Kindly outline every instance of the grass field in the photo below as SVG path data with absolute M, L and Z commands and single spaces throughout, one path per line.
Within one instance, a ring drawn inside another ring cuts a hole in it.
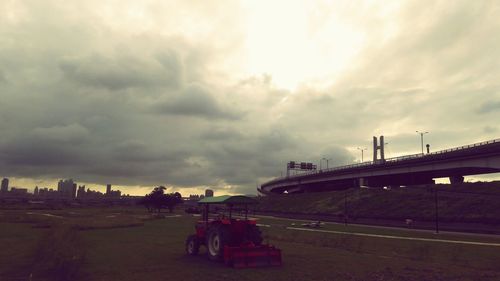
M 198 219 L 180 213 L 176 216 L 166 213 L 164 218 L 151 217 L 141 208 L 101 208 L 97 209 L 71 209 L 48 211 L 0 211 L 0 280 L 188 280 L 380 280 L 500 280 L 500 247 L 391 239 L 343 234 L 307 232 L 287 229 L 287 227 L 300 225 L 300 221 L 266 218 L 259 219 L 259 223 L 270 226 L 262 228 L 265 240 L 283 249 L 283 267 L 235 270 L 209 261 L 203 256 L 189 257 L 184 254 L 184 243 L 186 236 L 194 231 L 193 224 Z M 500 238 L 483 236 L 436 234 L 421 232 L 328 224 L 321 229 L 336 231 L 456 240 L 500 243 Z
M 408 218 L 418 221 L 434 221 L 435 211 L 434 189 L 427 187 L 413 187 L 411 188 L 399 188 L 390 190 L 376 189 L 352 189 L 337 191 L 296 194 L 289 194 L 282 196 L 267 196 L 259 198 L 260 204 L 255 208 L 259 211 L 294 214 L 327 215 L 342 218 L 345 211 L 351 221 L 359 219 L 384 219 L 402 221 Z M 498 205 L 500 198 L 500 182 L 479 183 L 466 183 L 455 185 L 449 185 L 441 184 L 436 186 L 438 194 L 439 218 L 441 222 L 483 223 L 495 226 L 500 225 L 500 209 Z

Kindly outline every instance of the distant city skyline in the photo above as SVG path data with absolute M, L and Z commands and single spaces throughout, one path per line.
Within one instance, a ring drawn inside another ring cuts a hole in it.
M 6 177 L 9 182 L 9 189 L 13 187 L 21 188 L 25 188 L 31 193 L 33 193 L 36 187 L 41 188 L 46 188 L 50 189 L 57 190 L 58 186 L 58 182 L 62 179 L 44 180 L 37 180 L 20 178 L 12 178 Z M 122 190 L 122 195 L 125 194 L 136 196 L 141 196 L 149 193 L 154 186 L 118 186 L 116 187 Z M 182 195 L 187 194 L 203 194 L 206 190 L 208 186 L 196 188 L 182 189 L 170 187 L 167 187 L 167 192 L 183 192 Z M 104 184 L 86 183 L 74 180 L 78 186 L 84 186 L 89 189 L 100 192 L 105 195 L 107 188 L 108 184 Z M 161 184 L 155 185 L 157 186 Z M 112 188 L 114 188 L 112 184 Z
M 19 1 L 0 1 L 0 177 L 11 178 L 10 186 L 56 186 L 59 179 L 68 178 L 105 192 L 105 184 L 119 185 L 124 193 L 145 194 L 152 186 L 164 185 L 174 192 L 201 194 L 207 187 L 220 194 L 255 194 L 257 185 L 281 174 L 290 160 L 318 164 L 326 158 L 330 167 L 357 162 L 362 158 L 358 148 L 368 148 L 364 153 L 369 160 L 372 136 L 385 135 L 386 157 L 419 153 L 429 144 L 432 151 L 500 138 L 500 68 L 499 1 L 441 1 L 424 3 L 416 0 L 388 1 L 298 1 L 292 0 L 256 1 L 252 0 L 180 1 L 108 1 Z M 486 178 L 500 178 L 497 173 Z
M 81 200 L 108 199 L 120 199 L 124 197 L 130 198 L 130 194 L 124 194 L 119 190 L 115 188 L 110 184 L 106 184 L 106 191 L 102 192 L 98 190 L 94 190 L 84 185 L 80 185 L 72 179 L 62 179 L 57 182 L 57 187 L 47 186 L 49 187 L 40 186 L 36 185 L 33 189 L 17 186 L 9 186 L 9 178 L 3 178 L 0 193 L 0 197 L 7 197 L 47 199 L 68 200 L 73 200 L 77 199 Z

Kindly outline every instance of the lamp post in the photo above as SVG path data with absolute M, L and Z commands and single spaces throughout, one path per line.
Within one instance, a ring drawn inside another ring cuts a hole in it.
M 424 132 L 416 131 L 416 133 L 420 134 L 421 140 L 421 153 L 424 154 L 423 142 L 423 138 L 424 134 L 430 133 L 426 131 L 427 132 Z
M 329 164 L 329 160 L 333 160 L 330 158 L 322 158 L 322 160 L 325 160 L 327 165 L 326 167 L 328 170 Z
M 360 147 L 356 148 L 361 151 L 361 162 L 364 162 L 364 158 L 363 160 L 364 156 L 364 151 L 368 149 L 366 148 L 358 148 Z
M 435 207 L 435 232 L 436 234 L 439 233 L 439 224 L 438 207 L 438 192 L 437 185 L 432 189 L 434 189 L 434 193 Z
M 347 188 L 344 192 L 344 225 L 347 226 Z

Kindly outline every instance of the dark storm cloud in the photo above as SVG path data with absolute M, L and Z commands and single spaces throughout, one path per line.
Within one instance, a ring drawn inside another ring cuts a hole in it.
M 350 163 L 352 157 L 348 151 L 340 147 L 333 146 L 323 149 L 319 154 L 311 149 L 313 142 L 310 140 L 294 134 L 287 130 L 278 126 L 274 126 L 257 134 L 251 134 L 246 138 L 228 139 L 224 141 L 217 141 L 217 145 L 209 145 L 204 149 L 205 157 L 211 160 L 215 167 L 211 170 L 214 177 L 223 179 L 227 183 L 231 185 L 231 192 L 248 194 L 255 193 L 255 184 L 265 179 L 280 175 L 284 170 L 287 161 L 293 160 L 298 161 L 308 161 L 319 164 L 319 160 L 323 157 L 330 156 L 335 159 L 330 161 L 331 166 L 336 163 L 340 165 Z
M 153 163 L 170 162 L 181 162 L 190 154 L 185 151 L 173 151 L 170 149 L 163 149 L 156 147 L 155 148 L 151 147 L 150 143 L 146 143 L 146 140 L 142 141 L 136 140 L 131 139 L 118 143 L 112 148 L 110 157 L 117 161 L 129 163 L 137 163 L 137 164 L 149 162 Z
M 142 57 L 131 55 L 119 55 L 116 57 L 105 57 L 101 55 L 95 54 L 85 58 L 77 59 L 64 59 L 59 64 L 60 68 L 68 79 L 89 87 L 103 87 L 112 90 L 120 90 L 133 87 L 137 88 L 160 87 L 178 88 L 182 82 L 182 65 L 177 55 L 173 51 L 159 54 L 154 58 Z
M 245 136 L 244 135 L 238 131 L 227 128 L 222 128 L 216 127 L 208 130 L 199 135 L 201 139 L 216 140 L 226 140 L 237 139 L 241 139 Z
M 45 170 L 47 166 L 70 165 L 76 164 L 80 162 L 79 155 L 75 151 L 74 147 L 62 146 L 60 144 L 48 142 L 41 143 L 36 140 L 31 140 L 26 140 L 4 145 L 0 148 L 0 155 L 2 155 L 3 169 L 12 172 L 11 173 L 17 169 L 22 169 L 26 166 L 37 166 Z M 17 175 L 22 174 L 22 172 L 18 174 L 14 172 Z
M 172 100 L 154 106 L 154 111 L 159 113 L 184 116 L 191 116 L 212 119 L 226 119 L 233 120 L 241 118 L 242 114 L 226 106 L 222 106 L 220 102 L 215 99 L 206 89 L 198 85 L 190 85 L 185 89 L 183 90 L 181 94 Z
M 35 128 L 30 132 L 18 136 L 14 139 L 0 146 L 0 153 L 3 157 L 3 162 L 7 165 L 24 166 L 46 166 L 77 164 L 84 159 L 80 155 L 80 147 L 88 138 L 89 134 L 87 129 L 78 124 L 71 124 L 67 126 L 58 126 L 47 128 Z
M 57 126 L 46 128 L 35 128 L 28 137 L 29 138 L 36 141 L 45 141 L 57 144 L 63 143 L 67 143 L 76 144 L 83 142 L 89 137 L 89 131 L 84 127 L 79 124 L 71 124 L 66 126 Z
M 167 184 L 182 186 L 212 182 L 208 175 L 188 160 L 201 153 L 195 149 L 197 137 L 204 127 L 195 120 L 159 120 L 158 116 L 148 114 L 151 107 L 165 100 L 173 100 L 180 93 L 189 93 L 192 89 L 184 84 L 203 82 L 206 65 L 211 56 L 209 46 L 197 43 L 196 47 L 184 38 L 173 36 L 158 36 L 157 31 L 146 31 L 141 34 L 133 34 L 124 29 L 111 32 L 106 18 L 94 17 L 92 7 L 84 5 L 80 11 L 70 4 L 52 6 L 49 2 L 44 5 L 36 7 L 19 3 L 20 7 L 30 16 L 25 20 L 9 22 L 0 26 L 1 39 L 5 44 L 0 44 L 0 66 L 2 77 L 9 77 L 9 83 L 3 82 L 0 104 L 0 124 L 3 130 L 0 142 L 0 170 L 10 177 L 47 177 L 51 178 L 72 177 L 81 181 L 98 183 L 137 184 Z M 197 109 L 201 109 L 203 115 L 211 115 L 216 119 L 232 118 L 239 115 L 230 110 L 226 110 L 220 101 L 210 95 L 201 101 L 207 104 L 206 109 L 190 105 L 188 101 L 180 101 L 188 110 L 187 114 L 197 114 Z M 66 17 L 45 17 L 45 12 L 54 8 Z

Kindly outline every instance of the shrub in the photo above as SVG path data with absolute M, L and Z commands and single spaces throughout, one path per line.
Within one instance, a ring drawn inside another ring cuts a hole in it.
M 34 276 L 41 276 L 52 280 L 61 281 L 74 280 L 78 273 L 85 258 L 85 248 L 77 230 L 68 226 L 62 225 L 57 225 L 59 226 L 52 227 L 48 233 L 40 239 L 35 256 Z

